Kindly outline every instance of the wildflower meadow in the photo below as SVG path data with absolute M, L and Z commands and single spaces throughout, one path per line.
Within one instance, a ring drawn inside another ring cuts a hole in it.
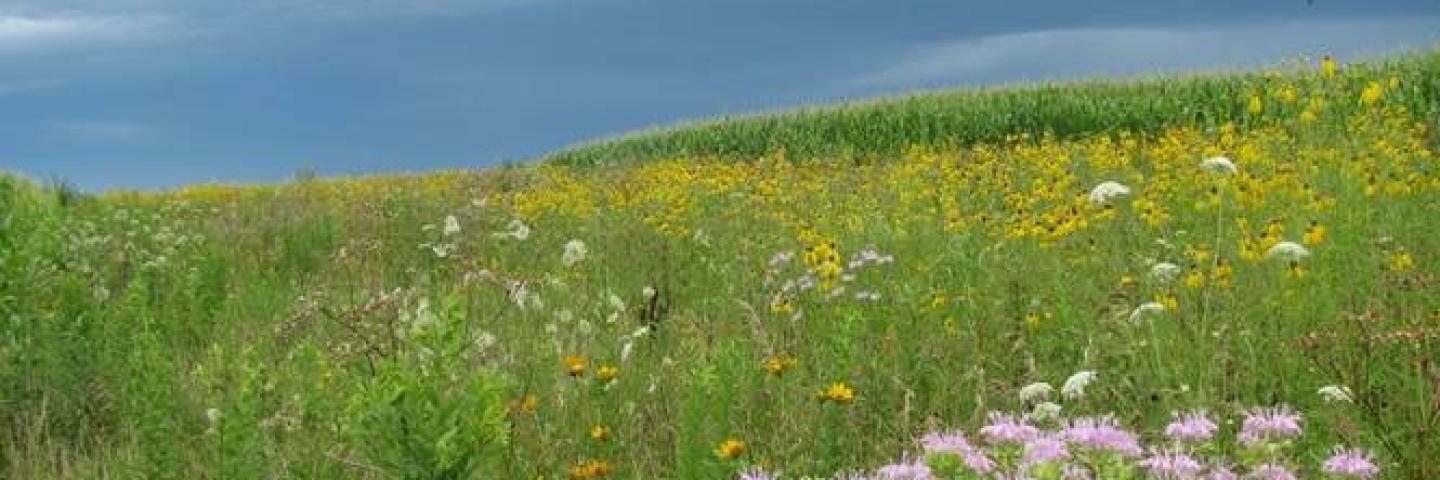
M 1430 51 L 1367 64 L 1326 57 L 1262 72 L 923 94 L 873 103 L 710 122 L 581 146 L 532 164 L 420 175 L 311 179 L 268 185 L 198 185 L 166 191 L 89 193 L 0 176 L 0 477 L 20 479 L 150 478 L 579 479 L 1440 479 L 1440 55 Z

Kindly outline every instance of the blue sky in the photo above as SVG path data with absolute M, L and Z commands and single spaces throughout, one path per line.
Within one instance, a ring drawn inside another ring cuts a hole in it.
M 337 174 L 480 167 L 508 159 L 524 159 L 568 144 L 670 122 L 927 88 L 1265 65 L 1330 52 L 1346 60 L 1440 43 L 1440 0 L 1141 0 L 1094 1 L 860 0 L 0 0 L 0 167 L 43 179 L 63 178 L 85 189 L 160 188 L 201 181 L 251 182 L 284 180 L 300 169 Z

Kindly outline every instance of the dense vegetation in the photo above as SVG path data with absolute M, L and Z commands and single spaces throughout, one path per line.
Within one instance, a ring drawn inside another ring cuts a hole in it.
M 1435 276 L 1440 269 L 1440 163 L 1435 122 L 1440 103 L 1440 55 L 1424 54 L 1373 65 L 1320 64 L 1281 73 L 944 94 L 689 127 L 560 153 L 546 164 L 424 176 L 329 179 L 256 186 L 201 185 L 172 191 L 83 194 L 0 176 L 0 475 L 13 478 L 720 478 L 870 473 L 877 478 L 977 478 L 975 455 L 1044 479 L 1084 470 L 1103 478 L 1146 478 L 1177 454 L 1247 472 L 1293 471 L 1303 478 L 1347 478 L 1327 459 L 1336 445 L 1362 448 L 1387 479 L 1440 477 L 1440 305 Z M 1174 413 L 1199 409 L 1217 424 L 1210 437 L 1181 441 L 1166 428 Z M 1089 442 L 1083 433 L 1101 430 L 1160 450 Z M 1068 446 L 1066 455 L 1030 458 L 1044 440 Z M 1293 430 L 1289 410 L 1254 410 L 1283 404 L 1304 413 Z

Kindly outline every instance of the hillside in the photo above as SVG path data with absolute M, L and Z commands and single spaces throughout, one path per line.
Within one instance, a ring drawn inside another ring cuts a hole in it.
M 1281 72 L 943 93 L 686 126 L 560 152 L 539 164 L 414 176 L 314 179 L 274 185 L 197 185 L 171 191 L 85 195 L 0 177 L 0 476 L 7 478 L 727 479 L 1228 478 L 1440 478 L 1440 363 L 1440 239 L 1434 219 L 1440 211 L 1440 54 L 1428 53 L 1366 65 L 1318 64 Z

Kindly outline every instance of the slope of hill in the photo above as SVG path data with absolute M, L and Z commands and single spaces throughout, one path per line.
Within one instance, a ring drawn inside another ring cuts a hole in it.
M 325 179 L 256 186 L 199 185 L 167 192 L 118 192 L 86 197 L 0 178 L 0 475 L 9 478 L 576 478 L 990 478 L 1233 478 L 1440 478 L 1440 363 L 1440 234 L 1440 155 L 1435 134 L 1440 55 L 1424 54 L 1367 66 L 1325 65 L 1273 75 L 1245 75 L 936 95 L 681 128 L 563 152 L 540 165 L 419 176 Z

